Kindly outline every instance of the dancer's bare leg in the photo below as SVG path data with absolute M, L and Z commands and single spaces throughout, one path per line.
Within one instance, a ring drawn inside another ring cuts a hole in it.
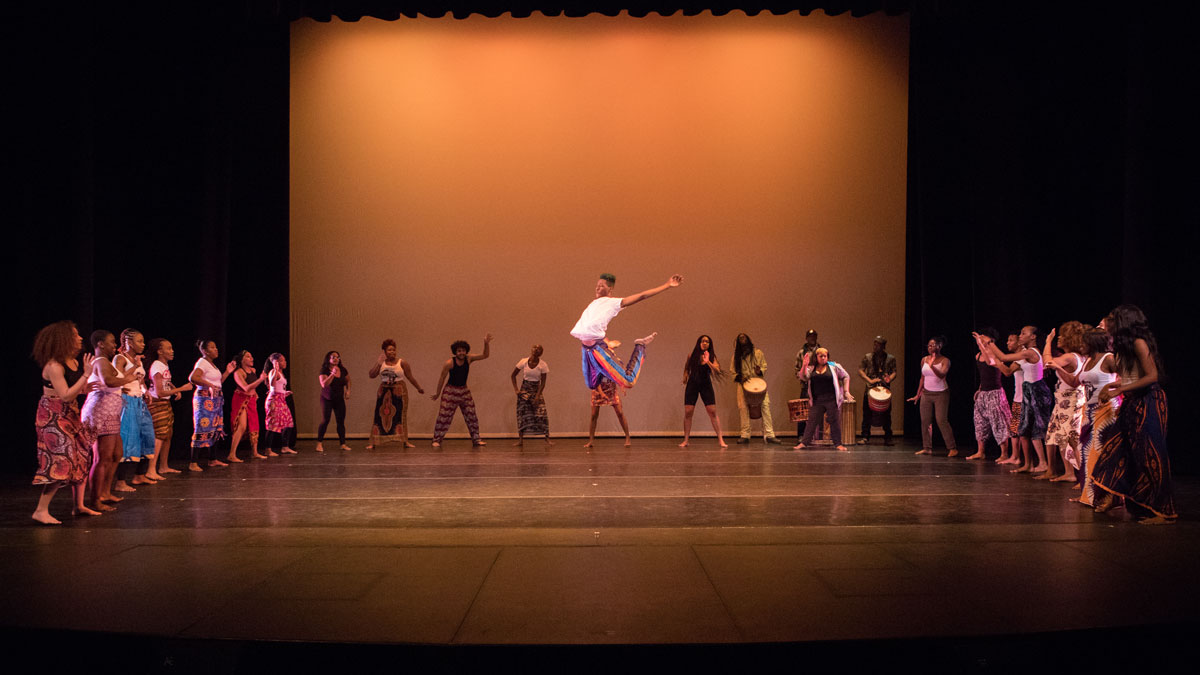
M 1046 450 L 1046 459 L 1045 463 L 1041 464 L 1044 472 L 1038 476 L 1034 476 L 1035 480 L 1050 480 L 1058 475 L 1055 465 L 1054 458 L 1059 454 L 1057 445 L 1052 444 L 1044 446 Z
M 93 446 L 94 460 L 89 479 L 92 498 L 90 504 L 91 508 L 101 511 L 109 511 L 114 509 L 103 502 L 118 502 L 122 499 L 111 494 L 111 474 L 115 473 L 115 460 L 111 459 L 115 446 L 114 439 L 119 440 L 119 436 L 106 435 L 96 440 Z
M 157 474 L 164 476 L 167 474 L 176 473 L 180 473 L 179 470 L 172 469 L 169 465 L 169 453 L 171 444 L 170 439 L 155 439 L 155 453 L 158 458 L 156 465 Z
M 46 525 L 58 525 L 62 523 L 50 514 L 48 508 L 53 497 L 60 487 L 58 484 L 45 485 L 39 497 L 37 505 L 32 515 L 32 519 L 37 522 Z
M 966 457 L 967 460 L 976 460 L 985 459 L 986 457 L 984 449 L 985 445 L 984 441 L 977 441 L 977 452 L 972 455 Z
M 1031 471 L 1033 466 L 1032 457 L 1032 451 L 1029 437 L 1021 436 L 1019 439 L 1019 445 L 1021 452 L 1022 462 L 1019 467 L 1010 471 L 1013 473 L 1027 473 Z
M 625 440 L 624 447 L 631 447 L 631 437 L 628 424 L 624 415 L 622 406 L 618 401 L 613 407 L 625 435 Z
M 84 502 L 86 493 L 86 482 L 71 485 L 73 500 L 73 506 L 72 515 L 77 516 L 94 516 L 101 515 L 100 511 L 94 510 L 86 506 Z
M 545 437 L 545 442 L 547 446 L 553 446 L 554 444 L 548 431 Z
M 690 431 L 695 407 L 694 405 L 685 405 L 684 408 L 685 415 L 684 416 L 683 426 L 684 434 L 682 443 L 679 444 L 679 447 L 687 447 L 689 444 Z
M 705 408 L 710 418 L 710 420 L 717 435 L 719 446 L 724 449 L 728 447 L 724 441 L 719 418 L 715 405 L 706 405 Z
M 156 456 L 152 455 L 146 455 L 139 461 L 148 462 L 147 472 L 142 475 L 134 477 L 132 481 L 133 485 L 150 484 L 155 484 L 158 480 L 163 480 L 163 476 L 159 475 L 153 471 L 156 461 Z
M 236 453 L 246 429 L 247 424 L 246 417 L 246 412 L 243 408 L 239 413 L 234 423 L 234 428 L 227 461 L 233 463 L 240 463 L 243 461 L 238 459 Z M 209 466 L 213 465 L 211 461 Z
M 593 405 L 591 413 L 588 442 L 585 444 L 584 448 L 592 448 L 594 443 L 594 438 L 599 412 L 599 406 Z
M 1037 464 L 1030 470 L 1034 473 L 1039 473 L 1048 470 L 1048 463 L 1046 459 L 1046 453 L 1044 441 L 1040 440 L 1032 440 L 1032 444 L 1036 455 Z
M 1074 444 L 1062 447 L 1061 454 L 1064 470 L 1063 474 L 1052 479 L 1052 482 L 1068 482 L 1075 483 L 1075 487 L 1081 488 L 1082 486 L 1078 483 L 1075 471 L 1068 459 L 1068 453 L 1073 450 L 1076 457 L 1080 454 Z

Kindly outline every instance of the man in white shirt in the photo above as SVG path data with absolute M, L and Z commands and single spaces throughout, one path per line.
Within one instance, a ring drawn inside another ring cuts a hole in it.
M 604 377 L 626 388 L 632 387 L 636 382 L 644 356 L 645 346 L 655 338 L 657 333 L 636 340 L 634 350 L 627 364 L 620 364 L 607 347 L 606 332 L 608 323 L 624 308 L 680 285 L 683 279 L 681 275 L 675 274 L 663 285 L 623 298 L 610 297 L 615 283 L 615 275 L 601 274 L 595 289 L 595 299 L 586 307 L 570 334 L 581 341 L 583 353 L 583 372 L 588 389 L 594 389 Z

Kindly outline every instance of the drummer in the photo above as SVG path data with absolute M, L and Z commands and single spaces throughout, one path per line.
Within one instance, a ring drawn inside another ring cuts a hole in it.
M 814 329 L 810 329 L 806 332 L 805 343 L 797 354 L 795 361 L 795 374 L 797 379 L 801 379 L 801 385 L 800 398 L 807 401 L 808 397 L 808 382 L 801 378 L 802 365 L 806 358 L 811 358 L 811 354 L 817 349 L 821 347 L 818 340 L 818 332 Z M 797 438 L 801 438 L 805 432 L 806 424 L 804 420 L 797 422 Z
M 870 389 L 877 387 L 882 387 L 890 391 L 890 385 L 897 375 L 897 362 L 895 356 L 886 352 L 887 340 L 884 336 L 875 336 L 872 352 L 864 354 L 858 373 L 866 383 L 863 400 L 870 401 Z M 884 433 L 884 445 L 889 446 L 893 445 L 891 422 L 891 401 L 889 396 L 886 409 L 876 411 L 870 406 L 864 407 L 859 445 L 869 444 L 872 426 L 882 426 Z
M 767 366 L 763 352 L 755 347 L 747 334 L 741 332 L 737 337 L 730 369 L 735 375 L 735 382 L 738 386 L 736 396 L 741 426 L 738 444 L 749 444 L 751 436 L 751 418 L 745 396 L 744 388 L 748 380 L 764 378 Z M 764 389 L 761 404 L 761 415 L 764 440 L 767 444 L 781 444 L 774 434 L 769 395 Z M 765 386 L 765 382 L 761 381 L 757 383 Z

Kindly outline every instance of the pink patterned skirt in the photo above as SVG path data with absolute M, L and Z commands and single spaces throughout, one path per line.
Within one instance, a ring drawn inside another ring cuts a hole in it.
M 281 432 L 286 429 L 294 427 L 294 419 L 286 401 L 286 394 L 277 394 L 272 392 L 267 395 L 266 404 L 266 429 L 271 432 Z

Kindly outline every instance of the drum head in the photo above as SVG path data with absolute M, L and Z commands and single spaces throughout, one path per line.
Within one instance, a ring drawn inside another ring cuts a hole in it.
M 869 390 L 868 395 L 870 399 L 883 402 L 890 401 L 892 394 L 888 388 L 880 386 L 876 386 Z
M 755 377 L 747 379 L 743 384 L 743 387 L 746 392 L 754 394 L 765 392 L 767 387 L 766 381 L 762 378 Z

